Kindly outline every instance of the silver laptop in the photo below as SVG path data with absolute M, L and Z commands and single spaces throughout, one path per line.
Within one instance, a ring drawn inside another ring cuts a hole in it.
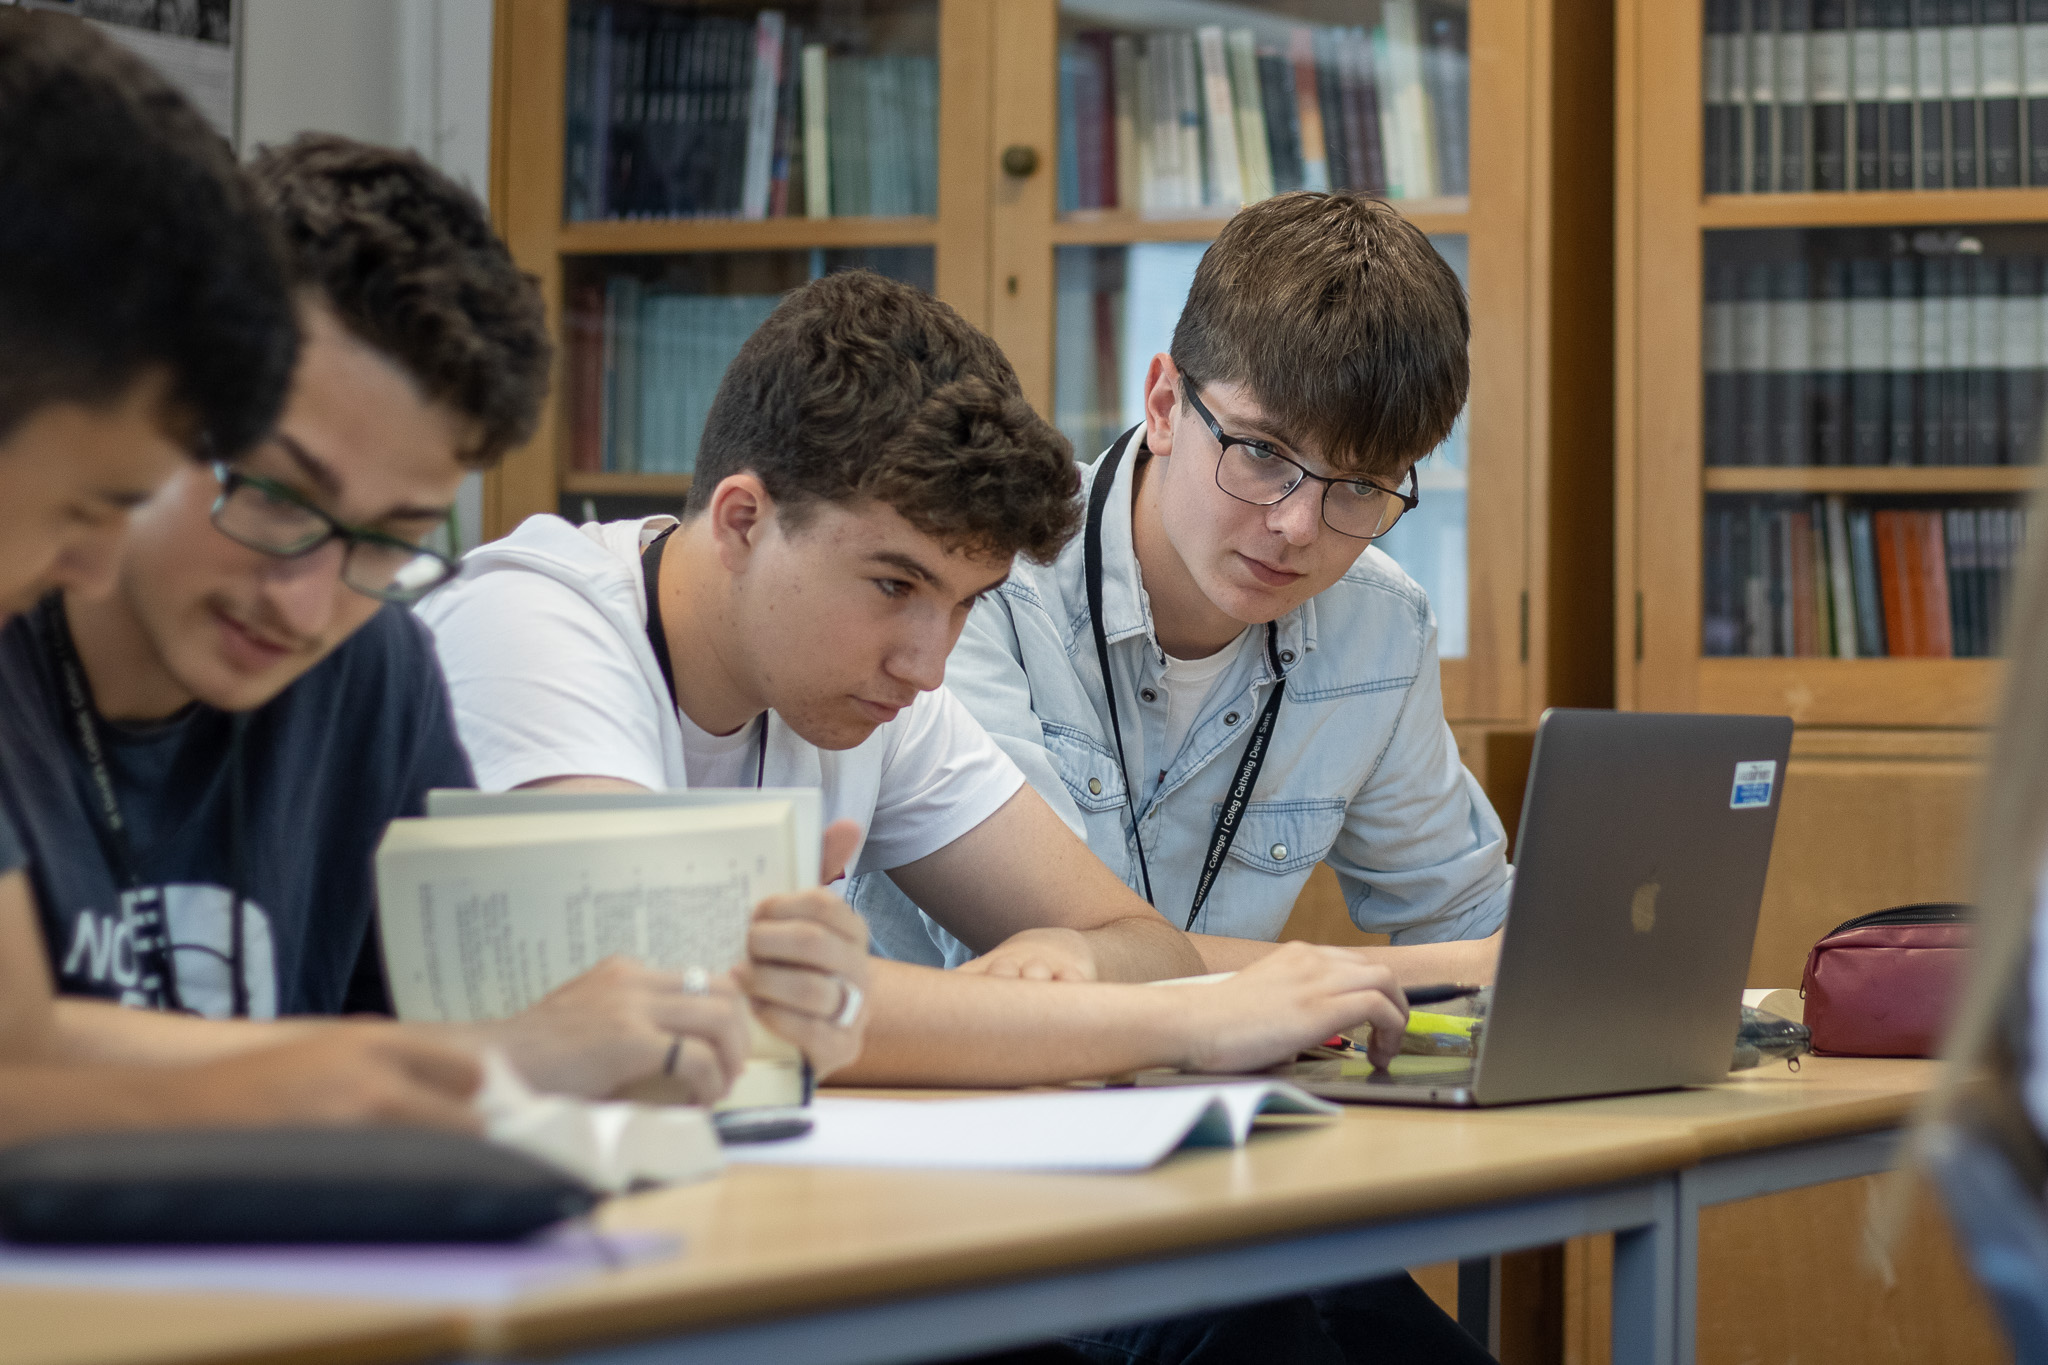
M 1279 1073 L 1317 1095 L 1344 1101 L 1446 1106 L 1491 1105 L 1677 1087 L 1721 1081 L 1729 1071 L 1793 727 L 1789 718 L 1552 709 L 1539 725 L 1520 824 L 1514 886 L 1490 1005 L 1469 1067 L 1462 1058 L 1403 1057 L 1392 1072 L 1375 1072 L 1362 1058 L 1299 1062 Z

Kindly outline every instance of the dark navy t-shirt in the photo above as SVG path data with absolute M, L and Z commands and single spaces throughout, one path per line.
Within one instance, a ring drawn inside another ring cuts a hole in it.
M 426 629 L 404 609 L 389 606 L 276 699 L 248 715 L 240 760 L 245 796 L 242 975 L 252 1017 L 389 1009 L 374 942 L 374 850 L 391 818 L 422 814 L 428 788 L 473 786 L 470 766 L 455 735 L 442 676 Z M 89 770 L 75 737 L 43 610 L 11 620 L 0 632 L 0 802 L 23 844 L 59 991 L 144 1004 L 132 931 L 133 893 L 124 893 L 103 841 Z M 104 747 L 143 888 L 160 888 L 174 946 L 178 993 L 183 1007 L 214 1017 L 231 1013 L 231 851 L 230 714 L 196 704 L 166 722 L 145 726 L 101 725 Z

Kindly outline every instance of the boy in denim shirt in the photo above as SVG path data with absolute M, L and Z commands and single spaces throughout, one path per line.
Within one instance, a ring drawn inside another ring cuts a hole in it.
M 1239 212 L 1203 257 L 1168 352 L 1150 362 L 1143 419 L 1083 474 L 1088 526 L 1050 566 L 1019 563 L 1009 581 L 977 607 L 948 664 L 948 684 L 1096 854 L 1193 938 L 1211 971 L 1237 969 L 1270 951 L 1315 863 L 1331 863 L 1359 929 L 1391 934 L 1393 947 L 1355 949 L 1393 968 L 1401 981 L 1490 979 L 1511 881 L 1503 826 L 1458 756 L 1442 707 L 1434 616 L 1422 589 L 1371 543 L 1419 501 L 1415 464 L 1446 437 L 1467 393 L 1469 320 L 1459 281 L 1421 233 L 1384 203 L 1354 194 L 1294 193 Z M 855 899 L 888 952 L 962 964 L 969 953 L 876 878 Z M 1016 937 L 966 967 L 1002 975 L 1065 975 L 1072 969 L 1056 936 Z

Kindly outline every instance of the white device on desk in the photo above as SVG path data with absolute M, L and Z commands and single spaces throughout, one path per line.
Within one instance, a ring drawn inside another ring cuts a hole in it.
M 1471 1065 L 1446 1071 L 1443 1058 L 1406 1058 L 1394 1072 L 1375 1072 L 1360 1058 L 1300 1061 L 1275 1073 L 1316 1095 L 1344 1101 L 1463 1107 L 1670 1088 L 1721 1081 L 1729 1069 L 1793 729 L 1789 718 L 1551 709 L 1540 722 L 1522 811 L 1514 883 L 1491 1000 Z

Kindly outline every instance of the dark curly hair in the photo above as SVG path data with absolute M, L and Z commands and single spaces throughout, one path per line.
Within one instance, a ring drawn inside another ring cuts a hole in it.
M 489 467 L 532 435 L 546 391 L 552 352 L 538 281 L 518 269 L 475 195 L 411 152 L 375 146 L 330 134 L 304 134 L 283 147 L 264 147 L 249 167 L 258 194 L 281 230 L 295 285 L 316 290 L 352 333 L 405 368 L 428 397 L 476 420 L 479 438 L 460 458 L 473 467 Z
M 1069 442 L 1029 406 L 1008 360 L 992 340 L 925 291 L 862 269 L 827 275 L 791 293 L 742 347 L 727 371 L 708 414 L 686 515 L 702 512 L 721 479 L 744 470 L 758 476 L 793 526 L 801 526 L 815 505 L 871 499 L 884 503 L 950 550 L 1049 562 L 1078 527 L 1078 474 Z
M 1444 441 L 1467 397 L 1469 322 L 1466 298 L 1457 277 L 1422 232 L 1385 202 L 1352 192 L 1295 192 L 1264 200 L 1235 214 L 1203 256 L 1173 336 L 1170 355 L 1196 383 L 1242 383 L 1275 424 L 1296 439 L 1311 440 L 1334 466 L 1368 474 L 1394 474 Z
M 78 19 L 0 6 L 0 440 L 45 405 L 64 401 L 99 407 L 117 401 L 149 370 L 168 372 L 171 399 L 204 438 L 194 449 L 237 455 L 269 430 L 283 401 L 297 352 L 299 334 L 274 241 L 226 144 L 190 103 L 144 62 Z

